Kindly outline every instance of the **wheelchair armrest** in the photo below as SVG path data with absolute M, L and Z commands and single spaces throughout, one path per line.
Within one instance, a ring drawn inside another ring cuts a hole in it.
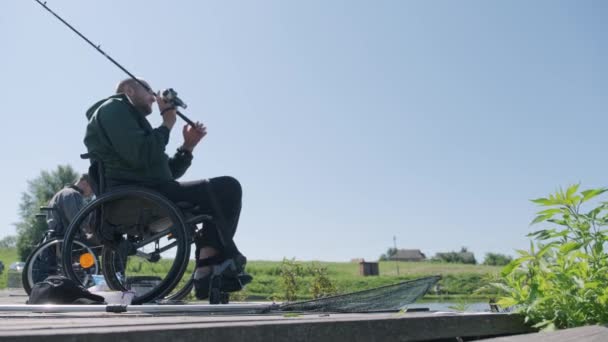
M 89 153 L 85 153 L 80 155 L 81 159 L 91 159 L 91 154 Z
M 56 209 L 53 207 L 42 206 L 38 209 L 40 209 L 40 211 L 51 211 Z

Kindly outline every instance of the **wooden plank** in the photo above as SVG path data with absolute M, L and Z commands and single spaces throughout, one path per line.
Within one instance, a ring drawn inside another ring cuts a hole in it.
M 113 342 L 143 341 L 148 342 L 187 342 L 204 340 L 205 342 L 243 340 L 248 342 L 267 341 L 301 341 L 330 342 L 353 341 L 425 341 L 457 337 L 484 337 L 526 333 L 531 330 L 523 324 L 521 316 L 505 314 L 481 313 L 439 313 L 428 312 L 361 314 L 310 314 L 295 316 L 288 316 L 278 313 L 259 315 L 246 315 L 175 313 L 155 314 L 138 312 L 116 313 L 94 312 L 53 313 L 10 312 L 0 312 L 0 341 L 20 342 L 25 341 L 39 342 L 74 341 Z M 0 305 L 22 303 L 28 298 L 21 292 L 0 291 Z
M 537 333 L 488 339 L 481 340 L 483 341 L 500 342 L 580 342 L 604 342 L 608 341 L 608 328 L 605 326 L 586 326 L 584 327 L 580 327 L 544 333 Z
M 160 341 L 198 341 L 203 339 L 207 342 L 232 340 L 263 341 L 315 341 L 320 342 L 359 341 L 425 341 L 445 338 L 494 336 L 529 332 L 520 316 L 504 314 L 459 314 L 425 313 L 386 314 L 315 314 L 290 317 L 275 314 L 271 315 L 156 315 L 132 313 L 122 314 L 101 313 L 41 314 L 8 313 L 0 314 L 0 341 L 42 341 L 46 342 L 65 341 L 92 341 L 96 342 L 139 341 L 153 342 Z

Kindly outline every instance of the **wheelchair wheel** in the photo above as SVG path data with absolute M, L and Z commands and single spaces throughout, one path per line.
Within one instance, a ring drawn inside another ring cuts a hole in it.
M 56 238 L 48 240 L 36 247 L 28 257 L 22 271 L 22 281 L 23 287 L 29 296 L 33 285 L 43 280 L 50 275 L 63 275 L 62 254 L 63 240 Z M 93 285 L 93 275 L 100 274 L 100 265 L 97 254 L 93 248 L 78 240 L 74 240 L 70 259 L 72 264 L 74 264 L 75 274 L 80 283 L 88 287 Z
M 191 255 L 189 255 L 187 268 L 184 274 L 178 283 L 173 290 L 166 294 L 163 300 L 170 301 L 179 301 L 187 299 L 194 299 L 190 296 L 194 287 L 194 274 L 196 267 L 194 260 L 196 259 L 195 254 L 196 248 L 191 248 Z M 190 228 L 189 233 L 191 241 L 190 240 L 191 246 L 195 243 L 194 242 L 193 238 L 197 229 L 196 225 L 190 225 L 189 228 Z
M 194 287 L 194 280 L 193 282 L 194 271 L 191 271 L 188 269 L 176 287 L 162 299 L 172 301 L 177 301 L 181 300 L 188 299 L 189 295 L 191 294 Z
M 112 290 L 136 292 L 131 304 L 142 304 L 165 296 L 178 284 L 186 269 L 190 252 L 190 237 L 183 220 L 181 213 L 174 204 L 161 195 L 148 189 L 128 187 L 114 189 L 100 196 L 82 209 L 67 229 L 64 241 L 73 241 L 76 233 L 86 228 L 93 229 L 95 237 L 102 243 L 103 249 L 101 261 L 103 273 L 107 284 Z M 73 280 L 76 276 L 76 269 L 64 259 L 65 274 Z M 72 251 L 65 248 L 62 255 L 68 256 Z

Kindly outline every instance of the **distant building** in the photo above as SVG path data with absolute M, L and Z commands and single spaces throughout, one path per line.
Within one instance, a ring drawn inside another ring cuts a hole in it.
M 368 262 L 362 261 L 360 262 L 359 263 L 359 272 L 361 276 L 378 276 L 379 274 L 379 266 L 378 262 Z
M 407 261 L 422 261 L 426 260 L 426 257 L 424 253 L 423 253 L 418 249 L 398 249 L 396 253 L 388 258 L 390 259 L 388 260 Z

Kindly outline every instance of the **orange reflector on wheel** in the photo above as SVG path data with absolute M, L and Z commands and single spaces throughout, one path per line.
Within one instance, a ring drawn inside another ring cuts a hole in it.
M 93 266 L 94 266 L 95 262 L 94 256 L 90 253 L 85 253 L 81 255 L 80 254 L 79 262 L 81 267 L 87 269 Z

